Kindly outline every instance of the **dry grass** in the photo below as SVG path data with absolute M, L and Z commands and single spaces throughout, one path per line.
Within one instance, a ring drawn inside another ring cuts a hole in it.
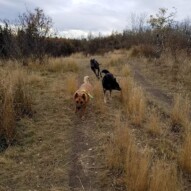
M 190 173 L 191 173 L 191 154 L 190 150 L 191 146 L 191 134 L 189 131 L 188 134 L 185 136 L 183 146 L 182 144 L 182 149 L 179 154 L 179 163 L 182 169 L 187 172 Z
M 79 87 L 78 82 L 78 76 L 74 74 L 71 74 L 67 76 L 65 82 L 65 91 L 71 96 L 73 96 L 75 92 L 78 88 Z
M 123 105 L 125 109 L 127 109 L 130 101 L 130 97 L 132 90 L 132 89 L 134 85 L 132 79 L 133 78 L 123 78 L 120 83 L 122 89 L 121 100 Z
M 146 106 L 146 101 L 145 97 L 141 88 L 137 86 L 133 83 L 131 78 L 125 78 L 121 81 L 122 89 L 122 102 L 125 113 L 131 117 L 132 121 L 135 125 L 141 125 L 141 124 L 145 118 Z
M 70 190 L 64 187 L 68 182 L 68 174 L 71 167 L 70 148 L 73 140 L 74 129 L 78 125 L 79 121 L 75 121 L 72 105 L 69 99 L 78 88 L 78 77 L 84 73 L 89 71 L 89 65 L 83 65 L 82 71 L 79 64 L 89 63 L 89 59 L 80 54 L 70 56 L 70 58 L 48 59 L 46 64 L 32 68 L 28 67 L 27 72 L 21 71 L 15 71 L 9 72 L 9 82 L 7 79 L 7 74 L 3 76 L 2 84 L 9 84 L 4 86 L 0 85 L 0 99 L 4 100 L 0 106 L 2 112 L 0 119 L 5 119 L 0 123 L 5 127 L 0 129 L 0 134 L 4 133 L 8 142 L 13 140 L 15 136 L 15 127 L 22 127 L 21 139 L 22 148 L 20 145 L 7 149 L 0 157 L 0 164 L 3 175 L 1 179 L 2 190 L 9 189 L 21 189 Z M 117 110 L 115 106 L 120 103 L 113 101 L 108 105 L 104 105 L 102 85 L 97 80 L 92 83 L 94 87 L 94 97 L 92 106 L 95 110 L 89 115 L 91 119 L 86 119 L 79 124 L 80 132 L 84 133 L 83 127 L 88 127 L 88 131 L 85 134 L 90 142 L 87 141 L 87 147 L 92 149 L 87 158 L 91 158 L 90 163 L 95 159 L 93 152 L 97 155 L 102 155 L 101 151 L 96 148 L 105 148 L 105 144 L 108 140 L 108 135 L 111 135 L 106 151 L 105 159 L 107 167 L 116 174 L 116 179 L 113 179 L 112 186 L 118 184 L 118 190 L 124 186 L 128 190 L 135 190 L 139 191 L 152 190 L 169 190 L 180 190 L 180 178 L 177 171 L 176 165 L 171 165 L 167 164 L 163 161 L 153 162 L 149 149 L 143 149 L 148 142 L 152 144 L 153 137 L 148 134 L 144 128 L 136 128 L 137 125 L 142 126 L 147 116 L 146 102 L 142 89 L 136 86 L 130 76 L 131 72 L 127 65 L 122 65 L 126 62 L 124 52 L 107 53 L 104 57 L 98 56 L 98 61 L 103 60 L 103 66 L 105 66 L 115 74 L 123 75 L 119 82 L 122 89 L 121 99 L 120 111 Z M 18 126 L 14 123 L 17 115 L 27 108 L 32 109 L 32 101 L 29 89 L 32 87 L 38 91 L 35 107 L 39 114 L 35 115 L 35 120 L 22 118 Z M 183 170 L 190 173 L 191 169 L 189 149 L 190 149 L 190 134 L 188 134 L 183 145 L 178 162 Z M 155 135 L 161 135 L 161 123 L 159 114 L 155 111 L 152 112 L 147 120 L 147 130 Z M 187 105 L 181 105 L 182 101 L 176 101 L 180 104 L 174 106 L 174 115 L 175 121 L 185 125 L 188 110 Z M 154 157 L 157 161 L 158 155 L 157 149 L 161 149 L 160 141 L 155 141 L 151 146 L 155 153 Z M 182 109 L 184 110 L 184 117 L 178 118 Z M 96 170 L 99 179 L 103 171 Z M 83 150 L 80 154 L 86 157 L 87 152 Z M 169 149 L 170 145 L 164 144 L 164 149 Z M 167 152 L 161 151 L 163 157 Z M 41 77 L 46 71 L 46 76 Z M 89 133 L 95 129 L 94 133 Z M 167 143 L 166 136 L 164 142 Z M 7 129 L 7 135 L 4 129 Z M 32 69 L 33 73 L 29 73 Z M 113 119 L 115 115 L 117 119 Z M 170 135 L 167 139 L 171 139 Z M 100 163 L 97 159 L 96 163 Z M 102 168 L 101 164 L 98 168 Z
M 119 122 L 119 123 L 116 127 L 111 138 L 111 143 L 110 141 L 109 147 L 106 151 L 106 158 L 108 167 L 116 172 L 116 171 L 123 172 L 125 171 L 125 164 L 128 148 L 132 138 L 131 137 L 127 124 L 123 124 Z
M 149 190 L 151 191 L 155 190 L 153 191 L 180 191 L 181 189 L 180 181 L 180 177 L 178 177 L 178 174 L 176 165 L 172 164 L 167 164 L 166 162 L 162 161 L 157 161 L 154 165 L 152 169 L 151 178 L 149 186 Z
M 161 128 L 162 126 L 159 113 L 156 111 L 157 110 L 153 108 L 150 112 L 148 120 L 146 125 L 146 129 L 149 130 L 147 131 L 153 135 L 161 135 L 162 133 L 162 128 Z
M 140 191 L 148 190 L 149 171 L 149 170 L 151 163 L 151 156 L 147 149 L 145 149 L 141 152 L 142 151 L 138 150 L 134 142 L 129 146 L 128 150 L 126 162 L 126 179 L 129 190 L 133 190 Z
M 62 73 L 67 72 L 78 72 L 79 68 L 79 67 L 76 62 L 75 59 L 69 58 L 53 58 L 55 59 L 50 58 L 48 63 L 46 67 L 47 71 L 52 72 L 58 72 Z
M 14 139 L 15 133 L 15 122 L 16 124 L 15 118 L 14 101 L 14 97 L 12 84 L 9 83 L 8 85 L 7 83 L 3 90 L 2 104 L 1 113 L 1 133 L 2 133 L 1 135 L 5 136 L 5 138 L 7 142 L 7 144 L 11 144 Z
M 22 70 L 21 69 L 19 70 L 13 71 L 11 75 L 11 80 L 13 84 L 14 90 L 14 104 L 15 110 L 17 114 L 17 117 L 21 116 L 22 117 L 23 115 L 27 115 L 31 116 L 33 112 L 32 109 L 32 104 L 33 102 L 30 88 L 27 84 L 28 74 Z
M 155 47 L 151 45 L 136 45 L 138 46 L 133 46 L 130 51 L 129 53 L 129 57 L 140 57 L 145 56 L 143 57 L 153 58 L 158 57 L 160 56 L 156 53 L 155 49 L 156 51 L 156 47 Z
M 28 75 L 27 79 L 27 83 L 31 86 L 40 86 L 41 85 L 43 81 L 43 78 L 40 74 L 32 72 Z
M 122 75 L 125 77 L 131 76 L 130 75 L 131 71 L 128 65 L 127 64 L 123 66 L 121 70 L 122 71 Z
M 100 83 L 100 81 L 96 81 L 93 85 L 93 94 L 94 100 L 93 100 L 95 103 L 95 107 L 99 110 L 97 111 L 104 112 L 106 108 L 106 107 L 104 103 L 104 96 L 102 87 Z
M 144 95 L 142 89 L 139 87 L 134 87 L 132 90 L 132 91 L 130 95 L 128 107 L 128 111 L 131 116 L 132 121 L 135 125 L 139 125 L 139 127 L 145 118 L 146 107 L 146 103 Z
M 189 119 L 190 103 L 190 102 L 187 96 L 185 97 L 184 97 L 179 94 L 174 97 L 174 103 L 172 108 L 171 115 L 172 124 L 173 126 L 179 124 L 183 126 L 184 127 L 186 127 L 188 123 Z
M 129 190 L 136 190 L 138 191 L 147 190 L 148 186 L 149 174 L 149 168 L 151 163 L 151 159 L 150 154 L 147 149 L 145 149 L 141 152 L 136 145 L 133 136 L 130 132 L 130 130 L 127 123 L 124 123 L 120 121 L 121 116 L 118 112 L 116 115 L 115 125 L 115 129 L 111 138 L 111 141 L 106 151 L 106 155 L 107 163 L 108 167 L 112 170 L 113 173 L 117 174 L 121 174 L 121 177 L 118 177 L 118 183 L 126 185 Z
M 125 62 L 122 62 L 125 60 L 123 58 L 124 56 L 120 54 L 116 54 L 112 53 L 113 54 L 109 54 L 108 57 L 107 61 L 106 61 L 105 65 L 107 68 L 110 67 L 118 67 Z
M 1 131 L 1 135 L 5 136 L 7 143 L 9 144 L 14 140 L 15 132 L 15 126 L 16 120 L 25 115 L 31 116 L 33 114 L 32 105 L 33 102 L 29 88 L 26 83 L 27 81 L 27 73 L 20 69 L 19 69 L 14 70 L 9 72 L 5 71 L 3 72 L 6 77 L 4 76 L 1 80 L 0 88 L 1 92 L 1 101 L 2 105 L 1 106 L 1 126 L 2 130 Z

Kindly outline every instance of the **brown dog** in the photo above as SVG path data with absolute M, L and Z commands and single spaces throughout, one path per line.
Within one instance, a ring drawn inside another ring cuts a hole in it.
M 84 113 L 88 102 L 89 102 L 90 98 L 93 98 L 91 93 L 92 93 L 93 88 L 92 87 L 92 86 L 89 81 L 89 76 L 85 76 L 84 78 L 84 82 L 80 87 L 75 93 L 74 95 L 74 99 L 76 104 L 76 108 L 75 113 L 80 112 L 78 111 L 82 111 L 80 113 L 81 118 Z

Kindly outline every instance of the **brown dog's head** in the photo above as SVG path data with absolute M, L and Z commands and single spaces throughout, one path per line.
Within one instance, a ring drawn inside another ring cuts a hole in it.
M 85 93 L 79 94 L 81 93 L 76 92 L 74 96 L 74 98 L 76 105 L 76 109 L 79 110 L 83 107 L 84 107 L 84 106 L 87 102 L 87 97 Z

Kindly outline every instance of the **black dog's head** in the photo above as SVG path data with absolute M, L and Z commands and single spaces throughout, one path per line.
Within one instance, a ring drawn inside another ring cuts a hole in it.
M 111 72 L 107 71 L 109 70 L 103 69 L 101 73 L 107 74 Z

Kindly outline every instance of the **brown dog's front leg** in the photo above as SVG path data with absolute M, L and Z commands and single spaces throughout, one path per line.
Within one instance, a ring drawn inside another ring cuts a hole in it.
M 81 111 L 80 117 L 82 118 L 84 116 L 86 108 L 86 106 L 83 106 L 82 110 Z
M 77 105 L 75 108 L 75 113 L 77 113 L 78 112 Z

